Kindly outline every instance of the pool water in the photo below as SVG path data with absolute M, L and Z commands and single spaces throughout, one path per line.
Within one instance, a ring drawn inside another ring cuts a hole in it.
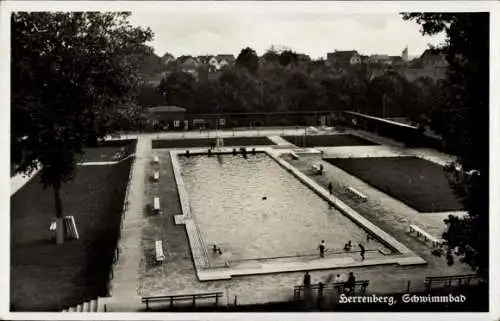
M 357 244 L 362 243 L 368 251 L 385 247 L 376 240 L 366 241 L 366 232 L 336 209 L 331 207 L 326 201 L 284 169 L 278 163 L 265 153 L 258 153 L 254 155 L 248 155 L 246 159 L 240 155 L 201 156 L 179 157 L 182 175 L 190 201 L 192 214 L 198 226 L 206 247 L 210 249 L 214 241 L 232 261 L 306 255 L 315 255 L 320 241 L 324 239 L 330 252 L 342 252 L 345 243 L 350 239 L 354 245 L 353 250 L 358 250 Z

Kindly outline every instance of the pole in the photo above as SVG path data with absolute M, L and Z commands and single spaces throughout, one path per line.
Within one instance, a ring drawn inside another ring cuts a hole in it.
M 386 112 L 386 94 L 383 94 L 383 99 L 382 114 L 382 118 L 385 118 Z

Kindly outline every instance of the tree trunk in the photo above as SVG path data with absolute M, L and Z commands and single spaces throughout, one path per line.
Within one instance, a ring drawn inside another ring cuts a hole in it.
M 63 214 L 62 201 L 60 191 L 61 185 L 60 183 L 53 185 L 56 216 L 56 243 L 59 244 L 63 244 L 64 242 L 64 229 Z

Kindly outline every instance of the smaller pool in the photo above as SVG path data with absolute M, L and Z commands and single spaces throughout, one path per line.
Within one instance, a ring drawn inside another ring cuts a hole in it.
M 358 250 L 357 244 L 362 243 L 368 251 L 386 247 L 374 240 L 367 242 L 365 231 L 285 170 L 275 161 L 264 152 L 255 155 L 248 155 L 246 159 L 239 155 L 201 156 L 179 157 L 183 177 L 191 205 L 192 212 L 207 248 L 215 241 L 230 256 L 232 261 L 305 255 L 317 255 L 319 242 L 325 240 L 330 251 L 342 253 L 344 244 L 350 240 L 355 244 L 354 250 Z

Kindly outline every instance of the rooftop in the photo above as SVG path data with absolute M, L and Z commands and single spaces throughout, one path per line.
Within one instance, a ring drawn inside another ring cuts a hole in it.
M 164 112 L 162 113 L 169 112 L 186 112 L 186 109 L 181 107 L 175 106 L 156 106 L 158 107 L 153 107 L 149 108 L 149 111 L 154 113 L 157 112 Z

